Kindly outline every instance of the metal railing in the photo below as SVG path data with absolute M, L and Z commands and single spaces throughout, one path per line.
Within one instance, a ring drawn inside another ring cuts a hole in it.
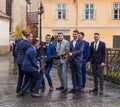
M 104 76 L 106 80 L 117 83 L 120 83 L 120 49 L 114 49 L 116 48 L 111 49 L 110 48 L 106 49 L 106 65 L 104 69 Z M 89 72 L 87 73 L 91 75 L 92 74 L 92 70 L 91 66 L 87 68 L 89 69 L 87 71 Z

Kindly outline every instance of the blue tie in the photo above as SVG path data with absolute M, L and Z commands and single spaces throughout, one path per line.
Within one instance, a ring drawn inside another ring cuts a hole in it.
M 61 48 L 61 41 L 59 44 L 59 50 L 58 48 L 59 52 Z

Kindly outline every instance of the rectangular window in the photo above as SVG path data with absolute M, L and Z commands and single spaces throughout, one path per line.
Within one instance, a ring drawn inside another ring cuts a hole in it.
M 94 19 L 94 4 L 88 3 L 90 4 L 85 4 L 85 19 L 92 20 Z
M 10 0 L 6 0 L 6 13 L 8 16 L 12 16 L 11 15 L 12 6 L 11 8 L 12 5 L 12 1 Z
M 57 9 L 58 7 L 57 12 L 57 19 L 66 19 L 66 5 L 64 4 L 58 4 L 58 5 Z
M 120 35 L 113 35 L 113 48 L 120 48 Z
M 6 14 L 11 17 L 12 15 L 12 0 L 6 0 Z M 11 27 L 12 23 L 10 19 L 10 24 L 9 29 L 10 33 L 12 29 Z
M 114 12 L 113 10 L 114 14 L 114 19 L 116 19 L 120 20 L 120 2 L 116 2 L 115 4 L 114 2 Z

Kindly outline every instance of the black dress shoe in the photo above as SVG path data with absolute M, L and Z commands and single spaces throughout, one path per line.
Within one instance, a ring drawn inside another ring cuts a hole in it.
M 64 93 L 67 93 L 68 89 L 64 89 L 60 92 Z
M 68 93 L 74 93 L 78 91 L 75 89 L 70 90 Z
M 26 96 L 28 94 L 20 92 L 17 94 L 17 98 L 18 97 Z
M 63 90 L 65 88 L 63 87 L 60 87 L 56 88 L 56 90 Z
M 91 92 L 98 92 L 98 89 L 96 87 L 95 89 L 88 91 Z

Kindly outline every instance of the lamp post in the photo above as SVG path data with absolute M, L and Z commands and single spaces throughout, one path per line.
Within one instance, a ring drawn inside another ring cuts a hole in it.
M 42 4 L 42 0 L 40 0 L 40 7 L 38 9 L 38 13 L 40 16 L 40 41 L 42 41 L 42 15 L 44 12 L 44 8 Z

